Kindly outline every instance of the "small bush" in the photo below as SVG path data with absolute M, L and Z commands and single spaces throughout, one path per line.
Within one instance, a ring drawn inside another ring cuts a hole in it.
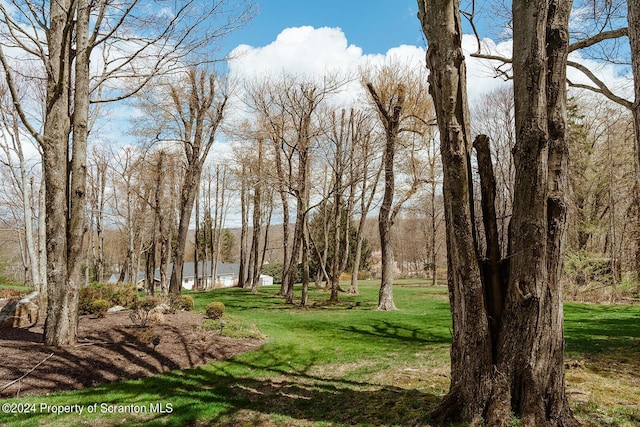
M 203 321 L 202 325 L 196 326 L 196 331 L 200 328 L 218 333 L 224 336 L 235 338 L 250 338 L 262 340 L 266 339 L 265 335 L 260 332 L 256 325 L 240 317 L 225 314 L 222 318 L 216 320 L 206 319 Z
M 188 311 L 192 310 L 194 306 L 194 302 L 193 298 L 189 295 L 169 295 L 169 305 L 173 313 L 177 310 L 183 310 Z
M 98 318 L 103 318 L 106 314 L 111 305 L 109 302 L 103 299 L 98 299 L 91 302 L 90 307 L 90 314 L 95 316 Z
M 79 294 L 79 314 L 91 314 L 91 306 L 94 301 L 99 300 L 105 300 L 112 306 L 133 307 L 136 303 L 138 298 L 136 289 L 134 285 L 123 283 L 93 283 L 88 286 L 81 288 Z
M 225 307 L 223 303 L 219 302 L 210 302 L 206 307 L 206 316 L 212 319 L 217 319 L 221 318 L 225 311 Z
M 130 314 L 130 318 L 134 324 L 139 327 L 145 327 L 147 323 L 150 319 L 151 312 L 162 302 L 158 297 L 147 296 L 138 300 L 134 306 Z
M 367 270 L 359 270 L 357 274 L 357 279 L 360 280 L 367 280 L 371 279 L 371 273 Z
M 165 318 L 164 319 L 164 314 L 160 311 L 156 309 L 154 309 L 150 311 L 148 316 L 147 323 L 163 323 Z

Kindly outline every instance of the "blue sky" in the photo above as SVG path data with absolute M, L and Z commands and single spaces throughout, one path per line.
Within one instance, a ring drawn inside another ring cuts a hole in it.
M 310 26 L 317 28 L 324 27 L 337 27 L 342 29 L 349 43 L 357 46 L 363 49 L 363 54 L 384 54 L 390 49 L 404 44 L 425 47 L 426 45 L 417 16 L 417 0 L 333 0 L 317 1 L 283 0 L 258 0 L 259 13 L 247 26 L 229 35 L 224 42 L 224 54 L 228 53 L 241 43 L 256 47 L 263 46 L 273 41 L 282 30 L 293 27 Z M 483 0 L 476 0 L 476 25 L 482 37 L 495 37 L 500 26 L 496 23 L 501 20 L 496 13 L 494 4 Z M 471 28 L 464 17 L 462 21 L 464 34 L 471 34 Z M 461 0 L 461 9 L 466 10 L 471 7 L 471 0 Z
M 245 27 L 230 35 L 224 44 L 226 53 L 241 43 L 256 47 L 263 46 L 276 39 L 277 35 L 285 28 L 305 26 L 322 27 L 338 27 L 342 29 L 349 43 L 361 47 L 364 54 L 384 53 L 391 48 L 404 44 L 420 46 L 425 46 L 417 16 L 417 0 L 331 0 L 306 2 L 298 0 L 263 0 L 259 5 L 259 14 Z

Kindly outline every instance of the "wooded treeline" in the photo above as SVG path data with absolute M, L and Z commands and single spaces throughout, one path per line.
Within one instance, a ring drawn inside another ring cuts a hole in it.
M 130 10 L 112 9 L 108 2 L 53 4 L 39 12 L 28 8 L 2 9 L 2 25 L 15 31 L 4 35 L 13 49 L 0 52 L 6 76 L 1 85 L 3 183 L 2 232 L 18 243 L 19 279 L 47 292 L 50 301 L 61 301 L 73 311 L 78 287 L 117 272 L 120 280 L 136 281 L 141 270 L 150 285 L 158 268 L 161 292 L 181 292 L 181 268 L 169 269 L 187 259 L 212 261 L 210 270 L 196 272 L 201 277 L 215 277 L 216 261 L 240 261 L 240 285 L 254 290 L 265 262 L 282 264 L 281 294 L 289 302 L 305 305 L 309 282 L 326 282 L 332 302 L 339 297 L 341 275 L 348 272 L 352 279 L 347 292 L 357 293 L 357 278 L 363 269 L 377 263 L 361 255 L 371 249 L 379 259 L 380 309 L 394 309 L 391 281 L 397 274 L 427 276 L 433 284 L 446 275 L 444 179 L 439 129 L 427 82 L 427 70 L 397 60 L 361 68 L 356 75 L 299 76 L 285 73 L 233 82 L 200 57 L 217 37 L 244 24 L 253 14 L 250 2 L 230 12 L 220 0 L 202 17 L 191 2 L 181 10 L 184 27 L 152 14 L 157 32 L 135 42 L 122 41 L 117 30 L 137 28 L 143 18 Z M 567 124 L 568 171 L 566 276 L 579 289 L 597 281 L 612 286 L 637 280 L 640 263 L 637 104 L 613 93 L 594 73 L 571 61 L 567 62 L 590 79 L 591 85 L 566 79 L 571 87 Z M 473 216 L 472 233 L 478 252 L 494 263 L 508 255 L 508 231 L 515 199 L 516 98 L 509 82 L 503 88 L 474 101 L 469 125 L 478 138 L 475 152 L 470 149 L 467 170 Z M 130 124 L 128 144 L 105 141 L 100 134 L 110 103 L 126 100 L 137 115 Z M 604 30 L 573 36 L 567 51 L 580 51 L 627 37 L 635 44 L 631 28 Z M 58 25 L 62 25 L 63 51 L 46 50 Z M 203 34 L 198 30 L 229 13 L 219 32 Z M 49 31 L 49 38 L 29 37 L 26 24 Z M 494 181 L 484 185 L 479 178 L 491 159 Z M 480 51 L 473 55 L 511 65 L 513 60 Z M 621 9 L 619 4 L 596 11 L 598 20 Z M 25 56 L 37 66 L 24 70 L 17 59 Z M 88 69 L 88 58 L 93 54 L 102 68 Z M 25 158 L 26 147 L 35 145 L 39 155 Z M 73 340 L 73 325 L 66 325 L 65 340 Z M 302 281 L 302 293 L 295 297 L 293 284 Z M 220 147 L 233 147 L 231 155 L 220 156 Z M 59 99 L 61 88 L 76 95 Z M 183 45 L 161 44 L 176 37 Z M 493 191 L 491 204 L 480 194 Z M 232 225 L 240 229 L 239 236 L 228 230 Z M 120 19 L 102 21 L 109 14 Z M 63 16 L 78 17 L 66 23 Z
M 299 226 L 299 252 L 294 271 L 290 256 L 297 217 L 294 186 L 298 185 L 295 127 L 278 136 L 275 119 L 287 126 L 281 112 L 265 111 L 260 121 L 228 124 L 226 131 L 235 136 L 231 157 L 218 159 L 214 153 L 204 166 L 198 192 L 193 199 L 190 232 L 183 259 L 242 262 L 245 286 L 251 287 L 264 262 L 289 264 L 289 271 L 297 272 L 297 265 L 306 255 L 312 266 L 309 279 L 318 283 L 360 267 L 352 263 L 346 268 L 347 259 L 359 259 L 354 254 L 365 237 L 371 251 L 381 250 L 375 215 L 384 194 L 381 156 L 384 131 L 372 104 L 339 109 L 321 105 L 311 122 L 308 213 L 301 209 L 305 227 Z M 151 111 L 157 101 L 141 100 L 145 109 L 148 109 L 149 127 L 143 120 L 136 123 L 136 137 L 141 145 L 113 146 L 95 143 L 88 152 L 87 220 L 86 251 L 83 254 L 84 283 L 106 280 L 113 272 L 120 275 L 120 281 L 138 277 L 138 271 L 161 271 L 162 289 L 168 290 L 181 207 L 180 193 L 186 173 L 184 153 L 169 142 L 151 141 L 159 133 L 155 126 L 160 122 Z M 580 92 L 570 99 L 570 224 L 566 278 L 584 286 L 633 280 L 635 271 L 635 228 L 629 219 L 635 217 L 632 117 L 623 109 Z M 395 199 L 407 198 L 390 241 L 395 255 L 395 275 L 445 279 L 440 150 L 427 123 L 422 130 L 405 131 L 398 161 L 400 194 Z M 19 243 L 14 278 L 36 284 L 42 276 L 37 236 L 41 198 L 39 166 L 12 153 L 22 153 L 20 136 L 4 140 L 3 234 Z M 495 167 L 497 235 L 503 249 L 513 201 L 513 163 L 510 156 L 514 143 L 513 100 L 509 86 L 489 94 L 474 104 L 474 132 L 488 135 Z M 248 96 L 276 96 L 260 91 L 267 86 L 277 93 L 278 87 L 274 82 L 252 83 Z M 477 238 L 483 244 L 482 223 L 477 224 Z M 371 274 L 382 274 L 376 259 Z M 271 119 L 274 129 L 258 128 Z M 604 269 L 604 277 L 592 273 L 596 269 Z M 338 247 L 339 258 L 334 262 L 334 248 Z M 10 109 L 3 119 L 10 124 Z M 479 180 L 474 184 L 479 195 Z M 198 273 L 204 277 L 212 271 Z

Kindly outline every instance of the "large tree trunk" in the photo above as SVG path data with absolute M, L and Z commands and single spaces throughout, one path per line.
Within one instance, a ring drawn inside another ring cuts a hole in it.
M 70 119 L 68 115 L 68 84 L 70 73 L 67 63 L 64 59 L 70 44 L 69 35 L 64 31 L 69 5 L 69 1 L 51 2 L 50 9 L 51 22 L 49 34 L 49 60 L 50 74 L 47 83 L 47 105 L 48 109 L 44 124 L 43 145 L 43 169 L 46 188 L 46 212 L 45 217 L 47 236 L 47 255 L 48 308 L 44 331 L 44 340 L 47 345 L 70 345 L 75 343 L 77 331 L 77 323 L 71 310 L 77 297 L 67 290 L 66 233 L 68 207 L 66 198 L 67 184 L 67 157 L 70 128 Z
M 427 54 L 430 90 L 434 103 L 440 135 L 440 148 L 443 166 L 443 193 L 446 229 L 448 287 L 453 321 L 453 336 L 451 352 L 451 384 L 449 394 L 433 413 L 433 417 L 461 418 L 478 425 L 484 416 L 489 402 L 492 386 L 492 355 L 489 322 L 484 302 L 484 293 L 475 245 L 471 207 L 473 201 L 470 193 L 469 160 L 471 147 L 469 117 L 466 95 L 466 69 L 461 44 L 462 33 L 457 0 L 422 1 L 418 2 L 424 34 L 429 42 Z
M 576 424 L 568 405 L 564 390 L 562 289 L 559 283 L 566 217 L 565 193 L 567 169 L 567 155 L 565 129 L 565 79 L 570 1 L 530 1 L 518 0 L 514 2 L 514 95 L 516 102 L 517 145 L 515 149 L 516 184 L 509 247 L 509 276 L 506 295 L 483 274 L 478 262 L 478 248 L 474 240 L 472 203 L 469 167 L 470 142 L 464 59 L 461 47 L 462 34 L 457 0 L 426 1 L 419 0 L 420 16 L 429 45 L 427 56 L 432 94 L 437 113 L 444 173 L 443 191 L 447 229 L 448 277 L 454 333 L 451 354 L 452 381 L 449 394 L 434 412 L 434 416 L 460 417 L 478 425 L 484 417 L 488 425 L 508 425 L 513 410 L 525 426 L 568 426 Z M 490 327 L 491 312 L 503 311 L 498 323 Z
M 523 425 L 567 425 L 575 423 L 565 394 L 563 353 L 564 349 L 561 273 L 566 217 L 566 198 L 568 153 L 566 139 L 566 64 L 569 38 L 567 25 L 572 1 L 562 0 L 547 2 L 541 0 L 533 2 L 514 1 L 514 43 L 513 52 L 516 141 L 514 160 L 516 170 L 513 213 L 510 229 L 510 273 L 500 334 L 496 367 L 500 374 L 489 413 L 489 421 L 505 419 L 513 407 L 519 408 Z
M 640 293 L 640 196 L 638 196 L 640 185 L 640 0 L 627 0 L 628 10 L 628 33 L 631 50 L 632 69 L 634 80 L 634 102 L 632 108 L 634 123 L 636 154 L 636 200 L 637 205 L 636 210 L 637 214 L 635 235 L 636 249 L 635 266 L 638 284 L 637 288 Z

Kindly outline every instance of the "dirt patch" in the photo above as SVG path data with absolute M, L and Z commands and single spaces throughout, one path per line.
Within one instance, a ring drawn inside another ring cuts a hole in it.
M 126 310 L 98 319 L 87 316 L 79 316 L 78 346 L 62 348 L 48 347 L 42 343 L 43 324 L 38 324 L 30 328 L 0 329 L 0 397 L 10 397 L 47 394 L 54 391 L 83 389 L 106 383 L 146 377 L 172 370 L 189 368 L 230 357 L 246 351 L 257 349 L 263 342 L 253 339 L 239 339 L 222 336 L 217 332 L 195 327 L 202 324 L 204 315 L 183 311 L 164 315 L 163 321 L 141 328 L 134 326 L 129 316 L 130 311 Z M 26 374 L 40 362 L 39 366 L 22 379 L 10 385 L 10 383 Z

